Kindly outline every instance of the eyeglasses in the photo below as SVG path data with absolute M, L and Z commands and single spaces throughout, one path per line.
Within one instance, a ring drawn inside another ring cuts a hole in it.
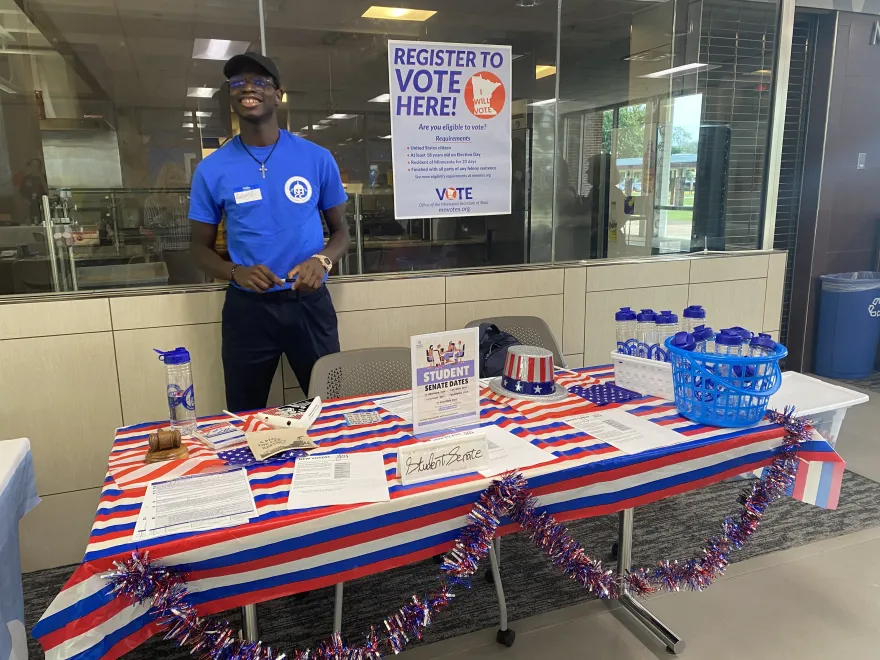
M 237 75 L 228 79 L 229 87 L 231 91 L 244 89 L 248 84 L 260 90 L 264 90 L 268 88 L 275 88 L 275 81 L 270 77 L 255 75 Z

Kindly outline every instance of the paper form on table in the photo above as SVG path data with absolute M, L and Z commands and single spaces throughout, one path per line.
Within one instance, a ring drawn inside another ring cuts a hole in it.
M 412 393 L 381 399 L 375 402 L 385 410 L 409 422 L 412 422 Z
M 149 484 L 134 531 L 133 540 L 142 540 L 173 534 L 234 526 L 245 523 L 258 515 L 245 468 L 234 470 L 196 475 L 165 481 L 159 481 Z
M 688 437 L 618 409 L 612 409 L 563 419 L 563 423 L 588 434 L 601 441 L 616 447 L 625 453 L 632 454 L 689 441 Z
M 555 460 L 556 456 L 534 445 L 527 440 L 519 437 L 502 428 L 495 426 L 486 426 L 479 429 L 487 433 L 489 452 L 489 468 L 479 471 L 484 477 L 492 477 L 510 471 L 525 468 Z
M 313 455 L 297 459 L 295 466 L 288 503 L 288 509 L 301 509 L 324 506 L 389 501 L 390 497 L 388 489 L 383 454 L 379 452 L 365 452 L 367 453 Z

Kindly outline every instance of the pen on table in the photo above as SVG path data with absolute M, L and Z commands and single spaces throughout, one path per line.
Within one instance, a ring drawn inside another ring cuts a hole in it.
M 229 411 L 224 409 L 222 412 L 231 417 L 240 421 L 246 421 L 241 417 Z

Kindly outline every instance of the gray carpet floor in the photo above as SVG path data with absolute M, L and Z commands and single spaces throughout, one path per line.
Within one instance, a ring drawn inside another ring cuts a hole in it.
M 868 390 L 878 392 L 880 392 L 880 371 L 874 371 L 871 376 L 863 379 L 839 379 L 839 382 L 844 385 L 849 385 Z
M 880 526 L 880 484 L 846 471 L 838 510 L 828 511 L 785 498 L 772 505 L 757 533 L 746 547 L 733 553 L 732 562 L 869 528 Z M 636 510 L 635 522 L 634 565 L 651 565 L 664 558 L 686 558 L 693 554 L 707 536 L 717 533 L 722 519 L 738 510 L 735 500 L 744 482 L 724 482 L 701 490 L 666 499 Z M 516 620 L 589 600 L 590 595 L 557 571 L 523 533 L 503 538 L 501 567 L 510 620 L 514 629 Z M 438 582 L 438 566 L 428 561 L 345 584 L 344 634 L 352 641 L 416 593 L 432 590 Z M 333 588 L 312 592 L 302 599 L 285 598 L 258 606 L 262 639 L 274 647 L 288 652 L 311 645 L 325 637 L 332 627 Z M 498 625 L 494 588 L 480 576 L 469 591 L 459 587 L 455 601 L 427 631 L 424 644 Z M 26 621 L 29 631 L 73 571 L 73 566 L 30 573 L 24 576 Z M 608 516 L 570 523 L 569 527 L 591 555 L 606 558 L 616 535 L 616 518 Z M 129 660 L 153 659 L 178 660 L 192 656 L 157 637 L 125 656 Z M 30 638 L 31 659 L 44 657 L 39 645 Z M 231 624 L 240 625 L 237 611 L 229 614 Z

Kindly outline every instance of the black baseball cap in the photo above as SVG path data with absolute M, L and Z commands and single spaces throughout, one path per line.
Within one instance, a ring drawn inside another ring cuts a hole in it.
M 276 86 L 280 87 L 280 78 L 277 66 L 271 59 L 259 53 L 249 51 L 230 58 L 224 65 L 223 72 L 227 79 L 239 73 L 246 64 L 253 63 L 260 67 L 275 80 Z

